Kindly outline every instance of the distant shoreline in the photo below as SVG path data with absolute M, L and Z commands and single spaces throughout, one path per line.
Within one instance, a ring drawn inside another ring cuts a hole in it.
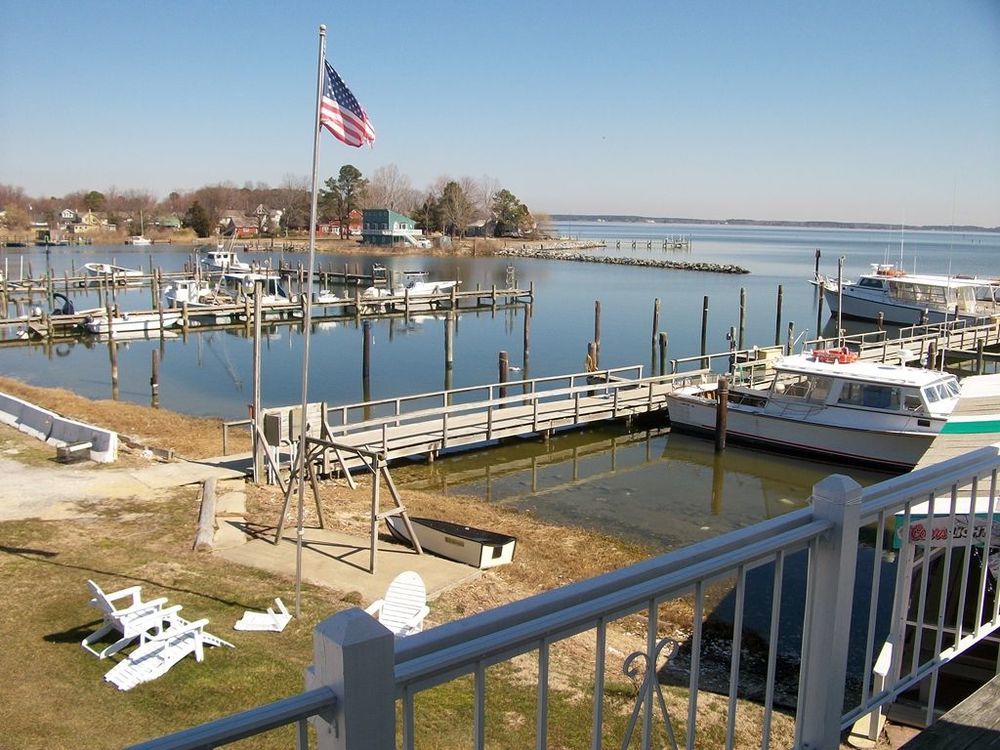
M 619 215 L 581 214 L 551 214 L 549 218 L 554 222 L 587 221 L 595 222 L 646 223 L 673 225 L 693 224 L 700 225 L 781 227 L 800 228 L 837 229 L 925 231 L 946 231 L 959 232 L 968 231 L 994 233 L 1000 233 L 1000 227 L 985 227 L 974 225 L 906 225 L 863 222 L 823 221 L 755 220 L 749 219 L 708 219 Z

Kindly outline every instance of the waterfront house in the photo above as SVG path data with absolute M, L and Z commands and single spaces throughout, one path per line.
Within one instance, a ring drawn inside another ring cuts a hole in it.
M 219 227 L 221 234 L 238 238 L 250 238 L 259 236 L 259 226 L 256 217 L 250 218 L 240 211 L 229 210 L 224 212 L 219 221 Z
M 337 235 L 343 237 L 347 236 L 348 232 L 343 230 L 340 219 L 335 217 L 327 221 L 323 222 L 317 224 L 317 230 L 320 234 L 333 235 Z M 362 231 L 363 212 L 358 209 L 353 209 L 349 215 L 348 223 L 349 233 L 353 235 L 360 235 Z
M 365 209 L 363 214 L 362 243 L 383 246 L 406 245 L 423 248 L 430 247 L 430 240 L 424 236 L 422 231 L 416 228 L 416 222 L 412 219 L 389 209 Z

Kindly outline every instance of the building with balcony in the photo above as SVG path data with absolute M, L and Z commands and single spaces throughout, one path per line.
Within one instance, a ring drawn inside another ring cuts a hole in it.
M 423 235 L 423 231 L 416 228 L 416 223 L 413 219 L 389 209 L 364 209 L 363 222 L 361 231 L 363 244 L 386 246 L 406 245 L 421 248 L 429 248 L 431 244 L 429 239 Z

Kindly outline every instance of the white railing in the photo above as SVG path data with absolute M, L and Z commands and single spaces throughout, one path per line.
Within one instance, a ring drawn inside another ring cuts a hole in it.
M 358 608 L 338 612 L 315 629 L 315 661 L 306 678 L 311 689 L 299 696 L 137 746 L 149 749 L 211 747 L 246 736 L 249 722 L 263 729 L 300 720 L 299 743 L 306 743 L 301 720 L 311 716 L 318 749 L 394 749 L 398 719 L 404 748 L 415 748 L 420 730 L 413 711 L 417 694 L 465 675 L 473 708 L 467 729 L 475 747 L 487 746 L 487 668 L 520 656 L 532 657 L 537 709 L 534 721 L 535 746 L 549 745 L 549 704 L 558 687 L 550 685 L 550 668 L 566 638 L 589 632 L 593 637 L 593 662 L 576 668 L 585 675 L 592 707 L 591 747 L 634 746 L 632 734 L 639 727 L 641 747 L 747 746 L 747 731 L 758 747 L 836 748 L 844 728 L 922 685 L 927 723 L 935 719 L 938 676 L 950 661 L 990 636 L 1000 626 L 999 603 L 986 565 L 972 566 L 979 540 L 993 538 L 1000 446 L 991 446 L 865 489 L 844 475 L 831 475 L 814 486 L 809 507 L 621 569 L 399 639 Z M 628 675 L 640 676 L 647 665 L 627 720 L 620 706 L 610 711 L 607 688 L 612 678 L 609 632 L 623 617 L 643 644 L 620 665 Z M 751 703 L 740 687 L 749 674 L 745 619 L 754 608 L 765 611 L 768 625 L 759 642 L 763 665 L 760 695 Z M 704 631 L 710 589 L 731 579 L 732 625 L 728 641 Z M 664 634 L 661 605 L 683 599 L 693 614 L 682 645 Z M 794 729 L 775 739 L 776 695 L 779 687 L 796 694 Z M 916 505 L 934 497 L 942 498 L 937 531 L 920 537 Z M 705 664 L 722 649 L 729 685 L 709 685 Z M 662 674 L 676 675 L 671 709 L 663 699 Z M 983 515 L 977 522 L 962 513 L 966 501 L 978 502 Z M 724 694 L 725 711 L 706 705 L 710 692 Z M 901 550 L 893 552 L 893 533 L 902 538 Z M 422 745 L 432 746 L 434 737 L 419 736 Z

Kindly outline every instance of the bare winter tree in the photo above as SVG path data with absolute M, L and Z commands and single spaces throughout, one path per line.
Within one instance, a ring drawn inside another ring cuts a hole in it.
M 401 173 L 395 163 L 374 169 L 367 185 L 365 207 L 371 208 L 387 208 L 400 212 L 409 207 L 404 205 L 410 201 L 412 188 L 409 177 Z
M 485 220 L 487 229 L 491 228 L 491 220 L 493 219 L 492 210 L 494 198 L 501 188 L 501 183 L 497 178 L 484 174 L 477 182 L 475 190 L 469 194 L 476 208 L 477 214 L 480 218 Z

